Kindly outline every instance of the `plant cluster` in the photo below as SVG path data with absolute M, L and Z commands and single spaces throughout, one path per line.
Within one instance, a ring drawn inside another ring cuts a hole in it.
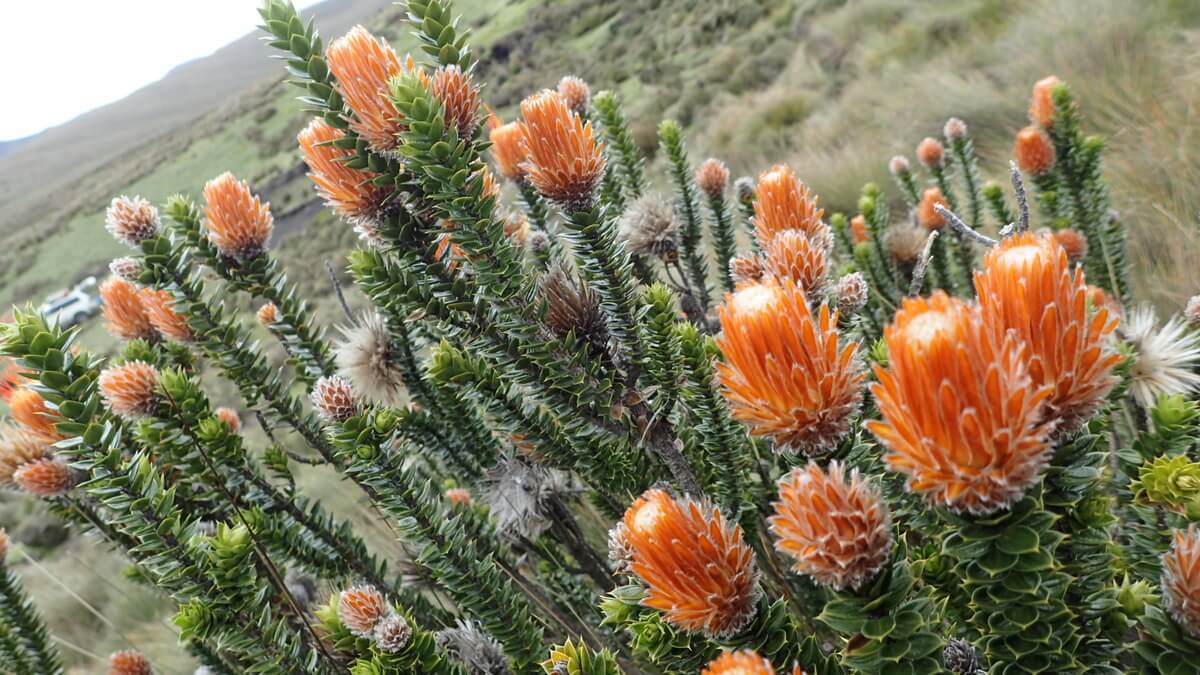
M 1015 136 L 1012 193 L 985 181 L 965 123 L 957 119 L 890 165 L 903 205 L 895 209 L 878 185 L 865 186 L 857 215 L 827 214 L 787 165 L 733 182 L 722 161 L 692 162 L 679 123 L 664 120 L 657 131 L 673 194 L 654 193 L 617 97 L 571 77 L 522 101 L 517 121 L 485 114 L 475 55 L 447 0 L 408 0 L 408 19 L 421 42 L 422 60 L 404 57 L 360 26 L 327 45 L 286 0 L 266 0 L 262 25 L 313 118 L 296 138 L 319 196 L 362 240 L 347 269 L 372 308 L 331 337 L 271 252 L 272 214 L 247 183 L 226 172 L 206 184 L 200 203 L 179 194 L 162 206 L 119 196 L 108 210 L 107 229 L 131 248 L 102 287 L 105 317 L 125 348 L 109 361 L 32 311 L 16 311 L 0 342 L 22 376 L 10 393 L 12 419 L 0 436 L 0 481 L 46 500 L 59 515 L 127 556 L 133 576 L 175 601 L 180 639 L 210 673 L 723 674 L 1195 672 L 1200 653 L 1200 408 L 1192 396 L 1200 386 L 1199 304 L 1163 325 L 1132 301 L 1122 221 L 1108 204 L 1100 139 L 1086 135 L 1068 86 L 1050 77 L 1034 86 L 1029 125 Z M 0 654 L 18 673 L 62 672 L 54 646 L 15 576 L 0 566 Z M 357 491 L 404 548 L 403 560 L 381 558 L 357 531 L 296 486 L 299 465 L 327 466 Z M 269 444 L 255 448 L 236 409 L 216 405 L 200 382 L 206 370 L 232 382 Z M 141 654 L 117 652 L 111 673 L 151 673 Z M 264 330 L 288 355 L 287 368 L 272 365 L 260 340 Z M 258 327 L 231 308 L 236 295 L 254 300 Z

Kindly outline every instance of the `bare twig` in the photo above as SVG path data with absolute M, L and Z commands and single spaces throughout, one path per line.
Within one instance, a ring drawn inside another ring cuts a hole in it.
M 337 298 L 343 312 L 352 326 L 357 326 L 358 323 L 345 298 L 341 284 L 332 265 L 328 259 L 325 259 L 324 264 Z
M 926 274 L 932 253 L 933 246 L 940 233 L 936 230 L 931 230 L 926 241 L 921 255 L 918 259 L 914 267 L 910 284 L 907 295 L 914 298 L 920 294 Z
M 934 205 L 935 211 L 946 219 L 950 226 L 956 231 L 970 239 L 989 247 L 993 247 L 998 244 L 997 240 L 991 238 L 976 231 L 969 226 L 960 218 L 943 205 L 939 203 Z
M 1018 207 L 1019 217 L 1016 229 L 1017 234 L 1028 231 L 1030 223 L 1029 209 L 1026 191 L 1018 168 L 1015 162 L 1010 160 L 1010 176 Z

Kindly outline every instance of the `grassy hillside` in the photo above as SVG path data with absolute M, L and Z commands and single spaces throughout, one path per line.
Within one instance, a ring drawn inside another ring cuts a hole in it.
M 1089 129 L 1110 137 L 1107 169 L 1114 187 L 1113 202 L 1129 224 L 1141 296 L 1173 310 L 1200 288 L 1200 269 L 1190 262 L 1200 251 L 1200 158 L 1190 151 L 1200 99 L 1200 5 L 1189 0 L 958 0 L 797 0 L 783 4 L 772 0 L 460 0 L 481 51 L 485 99 L 507 118 L 521 97 L 571 72 L 622 95 L 638 143 L 653 157 L 655 124 L 666 115 L 687 124 L 693 161 L 716 154 L 740 174 L 755 174 L 774 162 L 788 161 L 820 196 L 827 211 L 851 211 L 863 182 L 874 180 L 890 189 L 885 166 L 891 154 L 910 152 L 923 135 L 938 135 L 946 116 L 965 118 L 993 175 L 1005 171 L 1011 134 L 1023 124 L 1027 93 L 1034 80 L 1052 72 L 1073 85 Z M 248 179 L 272 201 L 280 229 L 278 245 L 293 277 L 329 322 L 339 319 L 322 266 L 325 259 L 340 267 L 342 253 L 355 245 L 352 231 L 315 206 L 293 140 L 305 120 L 294 90 L 280 83 L 279 65 L 258 49 L 240 56 L 236 68 L 266 68 L 277 74 L 235 95 L 205 90 L 204 114 L 196 119 L 166 118 L 160 134 L 96 151 L 36 138 L 0 158 L 0 284 L 0 303 L 36 301 L 47 291 L 88 273 L 99 273 L 120 249 L 102 229 L 103 209 L 113 193 L 137 193 L 157 201 L 178 190 L 197 193 L 205 181 L 227 168 Z M 120 578 L 120 564 L 87 542 L 73 541 L 42 564 L 114 625 L 90 615 L 62 586 L 30 565 L 20 569 L 51 616 L 55 631 L 99 654 L 133 643 L 148 652 L 165 672 L 186 672 L 163 603 Z M 55 183 L 48 165 L 34 164 L 21 180 L 48 188 L 14 195 L 12 162 L 40 147 L 39 154 L 66 153 L 89 168 Z M 368 23 L 403 50 L 413 48 L 397 8 L 376 0 L 359 0 L 353 7 L 386 7 Z M 314 473 L 305 478 L 351 518 L 361 508 L 340 484 Z M 319 23 L 330 38 L 352 23 L 349 16 Z M 28 504 L 10 502 L 0 512 L 5 521 L 28 514 Z M 103 343 L 103 329 L 93 324 L 84 335 L 89 344 Z M 80 654 L 76 661 L 83 672 L 95 664 Z

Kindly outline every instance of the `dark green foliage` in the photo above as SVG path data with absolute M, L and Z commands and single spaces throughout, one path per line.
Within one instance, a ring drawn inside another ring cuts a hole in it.
M 688 158 L 679 124 L 671 119 L 660 123 L 658 130 L 660 143 L 666 156 L 676 193 L 677 211 L 683 216 L 683 223 L 681 241 L 683 258 L 688 272 L 691 293 L 699 303 L 702 310 L 707 313 L 710 302 L 710 295 L 708 287 L 708 268 L 703 239 L 702 217 L 700 213 L 699 198 L 693 177 L 693 171 Z

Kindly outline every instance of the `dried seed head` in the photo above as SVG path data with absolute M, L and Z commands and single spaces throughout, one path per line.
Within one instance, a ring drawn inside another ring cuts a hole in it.
M 879 492 L 853 469 L 848 480 L 841 465 L 833 460 L 825 470 L 811 461 L 806 468 L 796 468 L 779 481 L 779 499 L 773 504 L 774 514 L 770 519 L 771 532 L 776 536 L 775 548 L 794 560 L 793 570 L 811 577 L 819 583 L 839 589 L 858 590 L 874 579 L 890 559 L 892 544 L 890 514 Z
M 817 208 L 817 198 L 800 182 L 786 165 L 777 165 L 759 177 L 754 205 L 754 219 L 755 235 L 760 243 L 765 244 L 781 231 L 792 229 L 798 230 L 810 237 L 816 236 L 826 227 L 821 220 L 824 210 Z
M 601 311 L 599 294 L 578 280 L 561 264 L 554 264 L 540 280 L 541 292 L 547 304 L 546 324 L 558 337 L 574 336 L 602 349 L 608 342 L 608 334 L 605 320 Z
M 929 233 L 920 228 L 908 225 L 898 224 L 888 229 L 884 237 L 887 250 L 894 261 L 901 265 L 909 265 L 915 263 L 922 254 Z
M 150 202 L 140 197 L 119 196 L 113 199 L 106 213 L 106 228 L 117 240 L 137 249 L 143 241 L 157 236 L 161 226 L 158 211 Z
M 1016 135 L 1013 148 L 1013 156 L 1018 166 L 1022 171 L 1034 175 L 1041 175 L 1051 170 L 1055 164 L 1056 158 L 1055 148 L 1048 134 L 1041 128 L 1034 126 L 1027 126 Z
M 130 649 L 114 652 L 109 659 L 109 675 L 152 675 L 151 667 L 145 656 L 136 650 Z
M 897 155 L 891 158 L 888 165 L 889 171 L 893 176 L 899 176 L 908 173 L 911 169 L 909 161 L 905 156 Z
M 794 282 L 802 288 L 808 297 L 818 298 L 827 281 L 827 250 L 798 230 L 785 230 L 775 235 L 764 247 L 764 256 L 767 271 L 781 282 Z
M 597 190 L 604 173 L 605 163 L 602 144 L 595 139 L 591 123 L 584 124 L 579 116 L 571 110 L 562 96 L 555 92 L 547 90 L 522 100 L 521 109 L 524 120 L 522 140 L 527 156 L 524 166 L 528 180 L 545 197 L 567 211 L 579 211 L 591 208 L 595 202 Z
M 589 85 L 582 79 L 576 76 L 569 75 L 562 78 L 557 85 L 557 91 L 564 99 L 571 110 L 582 117 L 586 115 L 589 107 L 591 94 Z
M 724 162 L 714 158 L 709 158 L 700 165 L 696 172 L 695 180 L 698 187 L 703 192 L 711 199 L 718 199 L 722 197 L 729 183 L 730 173 Z
M 184 315 L 175 310 L 175 297 L 170 291 L 144 288 L 140 292 L 140 297 L 147 316 L 154 327 L 160 334 L 169 339 L 183 343 L 192 341 L 195 336 L 190 328 Z
M 1173 619 L 1191 637 L 1200 639 L 1200 532 L 1193 523 L 1186 531 L 1174 530 L 1172 548 L 1163 556 L 1161 584 L 1164 604 Z
M 157 407 L 160 401 L 158 370 L 149 364 L 135 360 L 119 366 L 110 367 L 102 371 L 98 379 L 98 384 L 103 400 L 112 413 L 129 420 L 133 420 L 152 413 Z
M 368 312 L 361 316 L 357 325 L 339 327 L 343 337 L 334 347 L 334 355 L 339 374 L 353 384 L 354 391 L 374 405 L 395 406 L 401 402 L 404 388 L 403 371 L 386 322 L 378 312 Z
M 975 649 L 968 641 L 957 638 L 951 638 L 944 649 L 943 654 L 943 664 L 946 669 L 955 675 L 976 675 L 980 670 L 979 660 Z
M 533 230 L 530 234 L 528 240 L 528 246 L 531 252 L 539 255 L 545 253 L 550 248 L 550 241 L 549 236 L 546 232 L 539 230 Z
M 753 551 L 743 540 L 741 527 L 727 521 L 718 509 L 690 500 L 677 501 L 662 490 L 652 489 L 638 498 L 624 515 L 627 538 L 633 551 L 632 571 L 647 585 L 646 606 L 662 611 L 666 621 L 688 632 L 698 632 L 713 638 L 727 637 L 738 632 L 753 619 L 760 594 Z
M 652 255 L 669 262 L 675 260 L 678 255 L 678 238 L 679 226 L 672 202 L 658 193 L 649 192 L 643 195 L 626 209 L 619 223 L 619 238 L 624 241 L 627 249 L 632 255 Z
M 320 416 L 328 422 L 335 423 L 344 422 L 359 413 L 359 403 L 350 381 L 340 375 L 334 375 L 320 378 L 316 383 L 310 397 L 313 404 Z
M 287 570 L 283 581 L 287 590 L 301 607 L 307 609 L 318 599 L 318 588 L 316 579 L 309 574 L 298 569 L 293 568 Z
M 742 176 L 734 181 L 734 189 L 738 200 L 743 204 L 751 204 L 755 198 L 756 186 L 753 178 L 749 176 Z
M 1077 230 L 1069 228 L 1063 228 L 1053 232 L 1054 239 L 1058 244 L 1066 252 L 1069 264 L 1073 266 L 1083 262 L 1086 257 L 1088 249 L 1088 241 L 1085 235 Z
M 477 127 L 479 104 L 479 91 L 469 74 L 464 73 L 457 64 L 439 67 L 431 79 L 430 89 L 434 97 L 440 101 L 443 107 L 446 124 L 457 129 L 460 138 L 468 139 L 473 137 Z
M 48 406 L 44 398 L 39 393 L 28 386 L 24 386 L 14 391 L 8 402 L 10 414 L 14 421 L 49 443 L 57 442 L 64 437 L 55 430 L 55 424 L 62 419 Z
M 393 613 L 380 620 L 375 626 L 373 634 L 373 640 L 380 650 L 389 653 L 397 653 L 407 647 L 412 637 L 412 628 L 404 617 Z
M 631 574 L 634 552 L 628 538 L 628 529 L 623 521 L 619 521 L 608 531 L 608 561 L 614 574 Z
M 851 315 L 856 313 L 866 305 L 869 293 L 869 286 L 862 272 L 854 272 L 843 276 L 837 282 L 836 289 L 837 307 L 840 313 Z
M 984 257 L 982 271 L 976 274 L 975 285 L 983 315 L 997 341 L 1012 330 L 1027 346 L 1028 372 L 1035 386 L 1049 385 L 1052 389 L 1046 412 L 1056 422 L 1055 433 L 1058 437 L 1074 432 L 1095 415 L 1116 382 L 1113 370 L 1121 358 L 1109 344 L 1119 320 L 1107 307 L 1099 306 L 1094 313 L 1089 313 L 1086 301 L 1088 289 L 1083 271 L 1069 264 L 1067 254 L 1050 236 L 1025 233 L 1004 239 Z
M 120 257 L 111 261 L 109 265 L 109 269 L 112 275 L 132 283 L 136 282 L 144 270 L 144 266 L 140 259 L 129 257 Z
M 915 153 L 918 160 L 925 166 L 931 168 L 941 167 L 944 161 L 945 148 L 942 142 L 932 137 L 925 137 L 918 145 Z
M 206 183 L 203 193 L 205 201 L 205 226 L 208 238 L 221 255 L 239 260 L 248 260 L 262 254 L 273 231 L 274 223 L 269 207 L 253 194 L 245 181 L 240 181 L 228 171 Z
M 486 484 L 480 496 L 481 502 L 487 505 L 496 524 L 496 531 L 500 536 L 536 540 L 551 524 L 549 506 L 555 497 L 565 493 L 569 486 L 567 479 L 563 473 L 517 458 L 507 457 L 501 459 L 486 475 Z
M 239 433 L 241 426 L 241 420 L 236 410 L 225 406 L 216 408 L 213 415 L 228 426 L 233 433 Z
M 102 304 L 102 314 L 107 321 L 110 332 L 119 337 L 128 340 L 136 339 L 155 340 L 158 335 L 147 313 L 137 286 L 130 282 L 118 277 L 113 277 L 106 280 L 100 285 L 99 293 Z
M 262 326 L 269 328 L 274 325 L 278 320 L 278 307 L 272 302 L 267 302 L 256 311 L 256 317 Z
M 945 226 L 947 221 L 942 215 L 935 210 L 934 206 L 940 204 L 945 208 L 949 207 L 940 189 L 936 187 L 930 187 L 925 190 L 917 209 L 918 223 L 929 230 L 939 230 Z
M 399 143 L 398 135 L 402 128 L 401 117 L 392 102 L 389 93 L 389 80 L 405 71 L 411 71 L 414 67 L 410 58 L 407 64 L 403 63 L 392 48 L 361 26 L 355 26 L 345 35 L 333 41 L 324 54 L 331 73 L 335 76 L 337 90 L 354 114 L 349 127 L 365 140 L 373 151 L 384 153 L 394 150 Z
M 744 287 L 728 296 L 718 311 L 722 330 L 716 341 L 726 359 L 717 365 L 723 395 L 730 404 L 735 418 L 750 425 L 752 434 L 773 440 L 776 452 L 792 452 L 812 456 L 829 452 L 850 429 L 850 420 L 861 407 L 863 372 L 856 355 L 858 343 L 842 340 L 837 327 L 837 314 L 823 304 L 815 316 L 802 289 L 795 284 L 770 281 Z
M 358 585 L 345 590 L 339 595 L 338 614 L 341 621 L 352 634 L 369 639 L 373 637 L 376 625 L 391 613 L 391 609 L 381 593 L 371 585 Z
M 1030 123 L 1047 130 L 1054 125 L 1055 107 L 1053 99 L 1053 91 L 1062 82 L 1056 77 L 1051 75 L 1036 82 L 1033 89 L 1029 112 Z
M 943 129 L 944 135 L 948 140 L 957 140 L 965 137 L 968 132 L 968 128 L 964 121 L 956 117 L 951 117 L 946 122 Z
M 391 188 L 378 186 L 373 182 L 377 174 L 349 167 L 346 162 L 358 155 L 353 149 L 341 149 L 332 144 L 346 136 L 344 132 L 331 126 L 322 119 L 316 118 L 298 135 L 297 139 L 309 169 L 308 175 L 316 187 L 318 193 L 329 208 L 353 224 L 372 223 L 383 216 Z
M 74 484 L 74 478 L 70 468 L 66 463 L 53 459 L 46 458 L 36 460 L 20 465 L 13 474 L 13 483 L 21 490 L 37 497 L 45 498 L 61 496 L 70 490 Z
M 854 244 L 858 244 L 868 241 L 869 237 L 869 231 L 866 224 L 865 218 L 862 214 L 858 214 L 851 219 L 849 223 L 851 231 L 852 240 Z
M 1147 409 L 1153 407 L 1161 396 L 1187 396 L 1200 389 L 1200 375 L 1196 372 L 1200 359 L 1200 335 L 1190 330 L 1183 319 L 1176 316 L 1160 327 L 1152 306 L 1142 305 L 1131 310 L 1122 326 L 1123 336 L 1131 347 L 1135 357 L 1128 376 L 1131 391 L 1138 402 Z
M 510 672 L 507 659 L 499 642 L 484 630 L 477 621 L 458 619 L 454 627 L 444 629 L 438 632 L 435 639 L 437 645 L 461 665 L 472 675 L 508 675 Z
M 518 121 L 508 122 L 490 129 L 489 138 L 492 144 L 491 152 L 498 171 L 507 179 L 516 182 L 522 180 L 524 173 L 523 165 L 527 159 L 527 153 L 523 144 L 524 130 L 524 124 Z
M 883 419 L 866 424 L 888 450 L 884 458 L 889 470 L 907 474 L 909 490 L 925 495 L 931 503 L 961 513 L 987 515 L 1008 508 L 1039 480 L 1054 450 L 1048 439 L 1052 424 L 1045 423 L 1045 401 L 1051 390 L 1031 381 L 1025 363 L 1024 343 L 1014 334 L 996 340 L 985 325 L 977 306 L 936 291 L 930 298 L 907 298 L 885 331 L 889 363 L 887 369 L 876 366 L 878 382 L 871 387 Z M 962 415 L 943 415 L 946 410 L 962 411 Z
M 769 661 L 755 652 L 748 650 L 730 651 L 724 653 L 712 661 L 702 670 L 701 675 L 775 675 L 775 671 Z
M 0 486 L 10 487 L 14 485 L 12 476 L 21 465 L 51 457 L 52 449 L 45 439 L 24 427 L 16 425 L 5 425 L 0 427 Z

